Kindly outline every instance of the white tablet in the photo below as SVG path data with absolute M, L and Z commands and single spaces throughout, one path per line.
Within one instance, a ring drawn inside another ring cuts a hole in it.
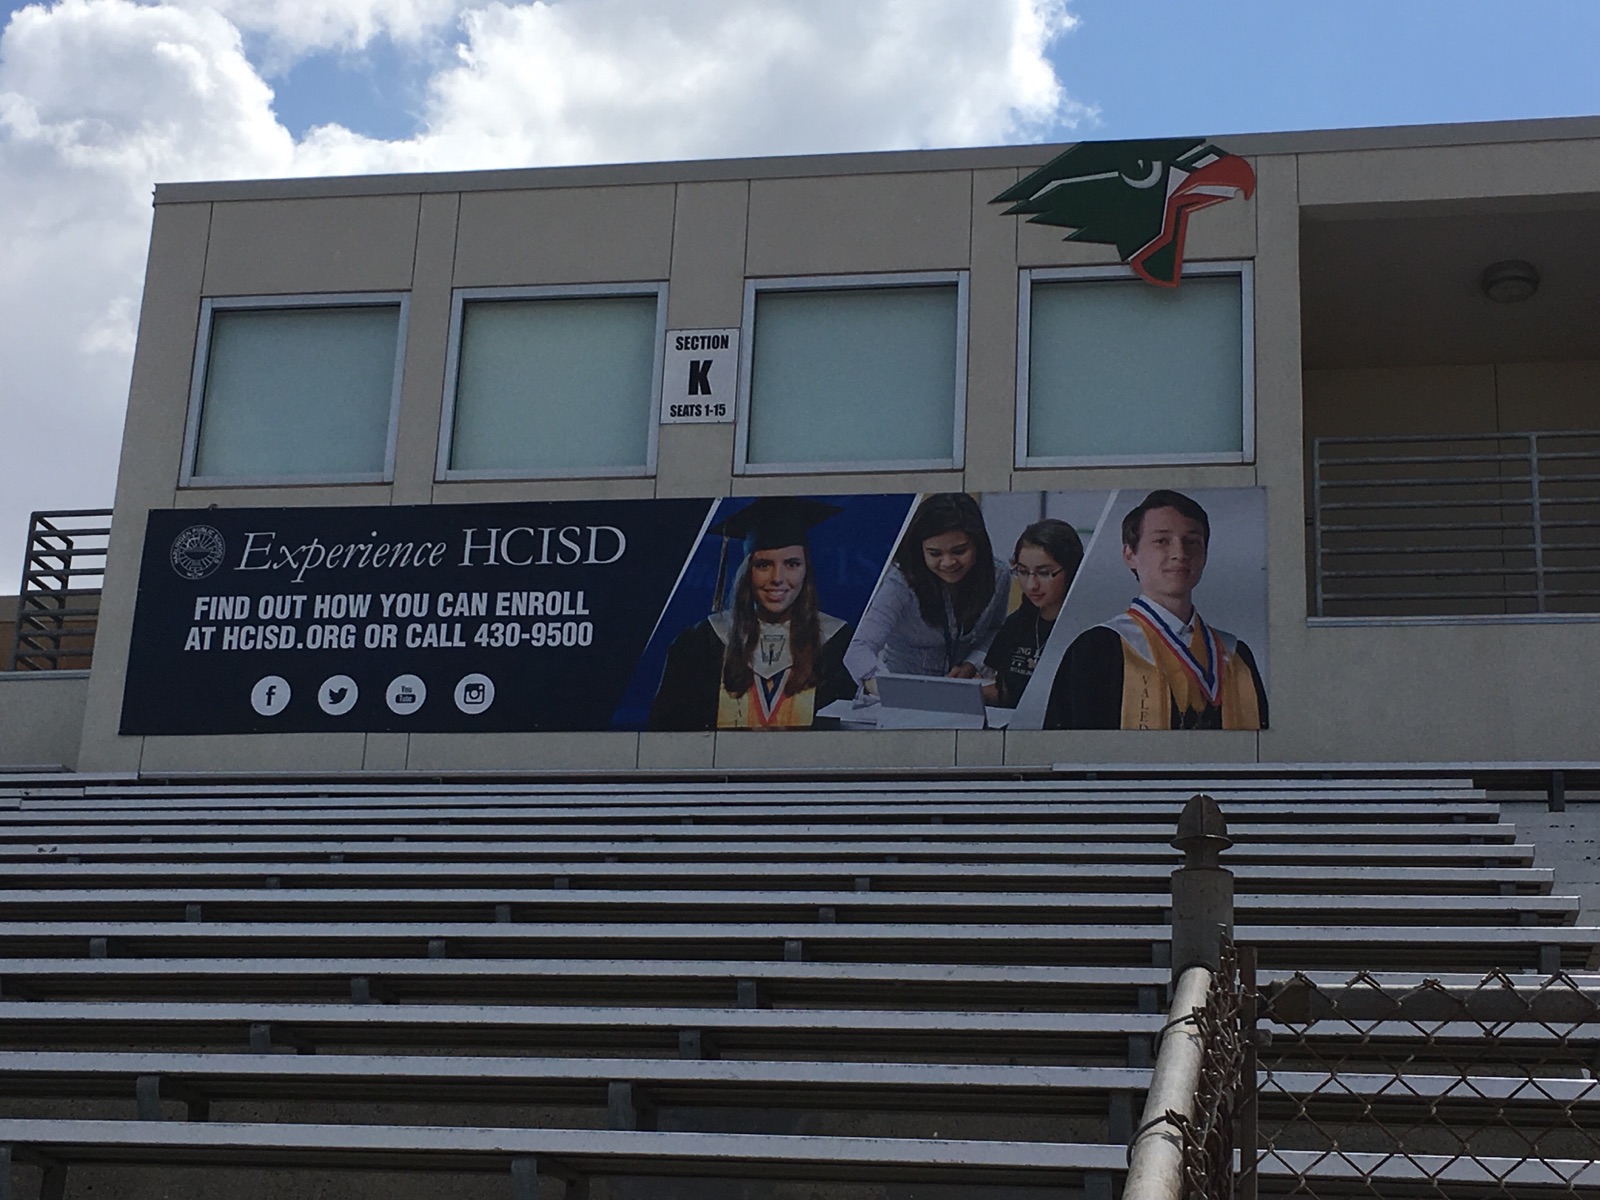
M 978 678 L 964 679 L 935 676 L 908 675 L 883 672 L 876 676 L 879 697 L 885 707 L 983 717 L 985 709 L 981 688 L 984 681 Z

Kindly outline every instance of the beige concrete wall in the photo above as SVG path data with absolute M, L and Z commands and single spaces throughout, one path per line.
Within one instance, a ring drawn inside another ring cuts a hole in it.
M 116 736 L 147 510 L 175 505 L 208 242 L 213 205 L 197 203 L 156 207 L 123 438 L 97 641 L 97 661 L 91 676 L 84 719 L 80 767 L 92 771 L 136 771 L 142 745 Z
M 1001 217 L 989 199 L 1053 152 L 1046 148 L 751 163 L 628 168 L 308 184 L 292 199 L 283 184 L 174 190 L 157 208 L 128 416 L 97 668 L 89 688 L 81 762 L 86 769 L 236 769 L 247 766 L 378 770 L 759 768 L 765 765 L 965 765 L 1116 761 L 1450 757 L 1457 747 L 1546 756 L 1576 729 L 1551 713 L 1486 742 L 1474 734 L 1489 705 L 1429 712 L 1424 693 L 1474 693 L 1484 654 L 1568 697 L 1586 693 L 1571 649 L 1584 628 L 1486 628 L 1460 639 L 1425 630 L 1314 630 L 1306 622 L 1304 432 L 1358 418 L 1345 399 L 1362 390 L 1370 415 L 1403 423 L 1415 408 L 1392 403 L 1398 388 L 1492 419 L 1555 420 L 1593 395 L 1600 364 L 1524 365 L 1426 374 L 1410 380 L 1301 377 L 1299 329 L 1299 227 L 1303 204 L 1349 207 L 1536 190 L 1600 193 L 1600 142 L 1569 139 L 1533 147 L 1453 145 L 1441 134 L 1435 146 L 1363 149 L 1330 140 L 1307 155 L 1263 138 L 1256 196 L 1197 214 L 1189 229 L 1188 260 L 1254 260 L 1256 462 L 1179 468 L 1018 470 L 1013 466 L 1018 268 L 1115 262 L 1111 248 L 1063 241 L 1061 232 Z M 739 734 L 375 735 L 135 739 L 115 735 L 145 509 L 179 506 L 369 504 L 821 492 L 1097 488 L 1265 486 L 1268 499 L 1273 730 L 1259 736 L 1007 733 L 755 737 Z M 663 426 L 656 473 L 652 478 L 437 482 L 436 465 L 452 287 L 667 280 L 669 328 L 738 326 L 746 277 L 920 270 L 968 270 L 970 293 L 966 431 L 963 470 L 747 477 L 735 474 L 733 425 Z M 176 486 L 200 301 L 209 295 L 401 290 L 412 296 L 393 483 L 361 486 L 183 490 Z M 1365 698 L 1376 687 L 1395 702 L 1378 708 Z M 1426 687 L 1406 674 L 1426 662 Z
M 1600 142 L 1591 137 L 1475 145 L 1442 145 L 1365 149 L 1347 149 L 1302 155 L 1299 201 L 1302 206 L 1342 206 L 1359 207 L 1418 202 L 1444 205 L 1492 197 L 1549 199 L 1600 194 Z
M 77 768 L 90 673 L 79 671 L 13 672 L 0 672 L 0 767 Z
M 1484 364 L 1480 365 L 1307 370 L 1304 374 L 1306 437 L 1368 435 L 1455 434 L 1600 429 L 1600 360 L 1585 361 Z
M 1562 624 L 1305 627 L 1293 646 L 1273 645 L 1275 716 L 1293 704 L 1304 717 L 1285 719 L 1261 737 L 1263 761 L 1361 760 L 1366 761 L 1569 761 L 1594 758 L 1593 714 L 1600 709 L 1600 680 L 1594 672 L 1596 628 L 1592 622 Z

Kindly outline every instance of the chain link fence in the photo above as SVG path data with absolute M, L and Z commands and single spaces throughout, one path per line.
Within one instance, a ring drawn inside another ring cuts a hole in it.
M 1246 1068 L 1246 1040 L 1241 1022 L 1239 961 L 1234 945 L 1224 939 L 1219 970 L 1213 974 L 1205 1005 L 1193 1015 L 1204 1047 L 1192 1116 L 1168 1113 L 1182 1137 L 1183 1196 L 1195 1200 L 1230 1197 L 1234 1192 L 1237 1134 L 1244 1090 L 1242 1082 L 1249 1077 Z
M 1600 1197 L 1600 976 L 1493 974 L 1474 980 L 1404 979 L 1364 973 L 1338 984 L 1297 974 L 1250 991 L 1243 1006 L 1243 1039 L 1256 1061 L 1257 1090 L 1240 1107 L 1242 1145 L 1258 1147 L 1253 1173 L 1246 1153 L 1239 1195 L 1344 1195 L 1447 1197 Z M 1216 1200 L 1229 1196 L 1225 1189 L 1187 1193 Z

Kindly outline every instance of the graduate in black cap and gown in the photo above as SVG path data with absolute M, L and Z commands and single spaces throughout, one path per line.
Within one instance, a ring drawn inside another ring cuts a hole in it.
M 842 511 L 838 506 L 801 498 L 762 497 L 711 528 L 724 539 L 742 539 L 745 555 L 736 572 L 731 601 L 723 608 L 723 575 L 720 570 L 713 614 L 680 634 L 670 645 L 661 681 L 646 724 L 651 730 L 770 729 L 835 727 L 836 722 L 816 716 L 831 701 L 854 697 L 855 684 L 842 662 L 853 633 L 851 625 L 820 610 L 809 545 L 809 529 Z

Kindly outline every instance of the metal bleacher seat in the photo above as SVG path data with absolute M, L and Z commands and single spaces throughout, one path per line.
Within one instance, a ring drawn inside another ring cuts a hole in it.
M 564 1183 L 575 1197 L 593 1180 L 628 1178 L 628 1197 L 752 1195 L 786 1182 L 987 1188 L 1115 1191 L 1167 1008 L 1173 825 L 1195 786 L 1176 781 L 498 784 L 271 783 L 74 786 L 63 779 L 5 782 L 0 804 L 0 1136 L 19 1188 L 62 1189 L 67 1168 L 114 1195 L 148 1165 L 263 1169 L 228 1185 L 237 1198 L 298 1195 L 295 1180 L 328 1170 L 504 1173 L 519 1200 Z M 1596 937 L 1481 793 L 1454 780 L 1282 780 L 1253 776 L 1205 781 L 1227 812 L 1237 893 L 1236 937 L 1272 972 L 1581 970 L 1592 965 Z M 176 1198 L 185 1175 L 161 1182 Z

